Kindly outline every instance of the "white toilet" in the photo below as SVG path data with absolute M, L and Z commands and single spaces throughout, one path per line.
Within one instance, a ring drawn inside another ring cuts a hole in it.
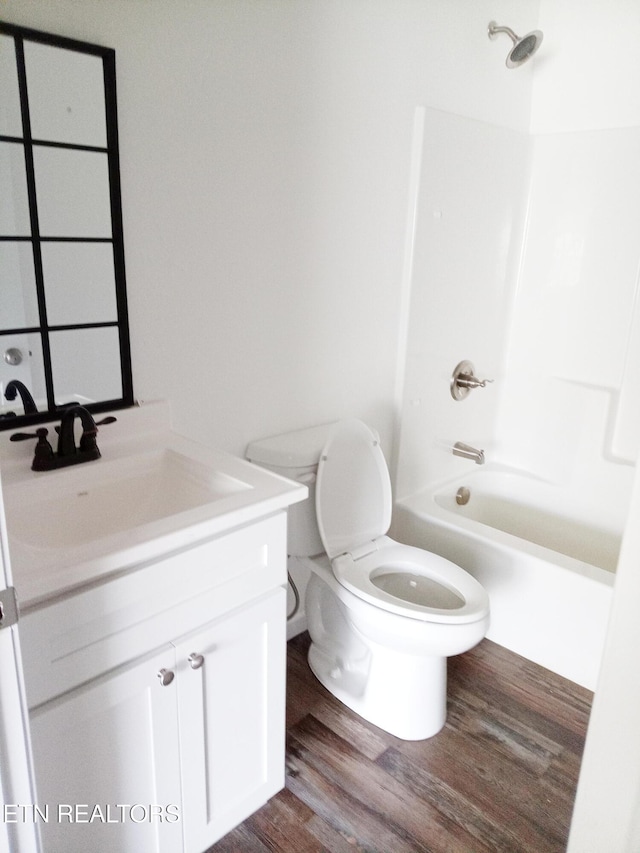
M 460 567 L 428 551 L 398 543 L 386 536 L 391 521 L 392 499 L 389 474 L 377 437 L 364 423 L 354 419 L 286 434 L 250 444 L 246 457 L 289 478 L 308 483 L 311 498 L 289 509 L 289 551 L 312 571 L 306 592 L 306 612 L 310 636 L 309 665 L 320 682 L 338 699 L 366 719 L 390 733 L 406 740 L 420 740 L 436 735 L 446 720 L 446 657 L 468 651 L 484 637 L 489 627 L 489 598 L 480 584 Z

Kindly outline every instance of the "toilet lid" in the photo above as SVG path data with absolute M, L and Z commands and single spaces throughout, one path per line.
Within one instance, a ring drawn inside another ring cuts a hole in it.
M 346 552 L 353 552 L 373 539 L 386 534 L 391 522 L 392 496 L 389 474 L 379 442 L 371 430 L 361 421 L 353 419 L 337 423 L 331 430 L 319 461 L 316 488 L 316 510 L 319 530 L 326 553 L 331 559 Z

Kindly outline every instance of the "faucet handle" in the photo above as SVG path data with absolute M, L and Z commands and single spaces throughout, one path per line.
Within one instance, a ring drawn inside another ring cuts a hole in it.
M 450 389 L 452 397 L 458 401 L 464 399 L 468 394 L 471 389 L 480 387 L 484 388 L 489 383 L 494 381 L 490 379 L 480 379 L 475 376 L 474 371 L 474 366 L 470 361 L 464 360 L 457 365 L 454 369 L 450 383 Z
M 98 457 L 100 454 L 97 445 L 97 427 L 90 429 L 86 429 L 82 432 L 79 443 L 78 448 L 79 451 L 84 452 L 97 453 Z
M 113 416 L 108 416 L 98 421 L 94 422 L 94 427 L 90 429 L 84 429 L 81 436 L 79 444 L 79 449 L 80 451 L 100 454 L 97 444 L 97 426 L 109 424 L 114 422 L 118 419 Z
M 21 432 L 12 434 L 10 437 L 10 441 L 15 442 L 28 440 L 32 438 L 36 438 L 40 440 L 45 439 L 48 434 L 48 429 L 43 427 L 37 429 L 34 433 L 25 433 Z
M 51 461 L 54 455 L 53 449 L 47 438 L 48 432 L 47 428 L 42 427 L 37 429 L 35 433 L 16 433 L 10 436 L 10 441 L 22 441 L 37 437 L 37 443 L 31 468 L 35 471 L 42 471 L 51 469 Z
M 459 387 L 471 389 L 480 387 L 484 388 L 488 383 L 492 383 L 494 380 L 487 379 L 481 380 L 476 377 L 472 374 L 463 374 L 458 375 L 457 384 Z

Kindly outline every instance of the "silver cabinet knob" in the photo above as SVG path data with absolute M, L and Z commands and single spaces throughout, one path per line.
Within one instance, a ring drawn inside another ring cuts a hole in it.
M 204 660 L 204 656 L 200 654 L 194 652 L 189 655 L 187 659 L 192 669 L 196 670 L 203 666 Z
M 158 671 L 157 676 L 162 686 L 167 686 L 171 684 L 175 676 L 173 672 L 164 668 L 163 668 Z

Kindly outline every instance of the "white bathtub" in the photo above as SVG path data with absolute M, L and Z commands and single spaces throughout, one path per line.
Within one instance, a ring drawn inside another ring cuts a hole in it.
M 491 600 L 491 626 L 487 637 L 507 648 L 594 691 L 606 630 L 623 522 L 610 517 L 603 521 L 603 514 L 583 499 L 580 504 L 557 487 L 526 474 L 488 468 L 471 471 L 464 477 L 421 492 L 395 504 L 392 537 L 435 552 L 462 566 L 483 584 Z M 467 505 L 457 505 L 455 492 L 464 485 L 471 492 Z

